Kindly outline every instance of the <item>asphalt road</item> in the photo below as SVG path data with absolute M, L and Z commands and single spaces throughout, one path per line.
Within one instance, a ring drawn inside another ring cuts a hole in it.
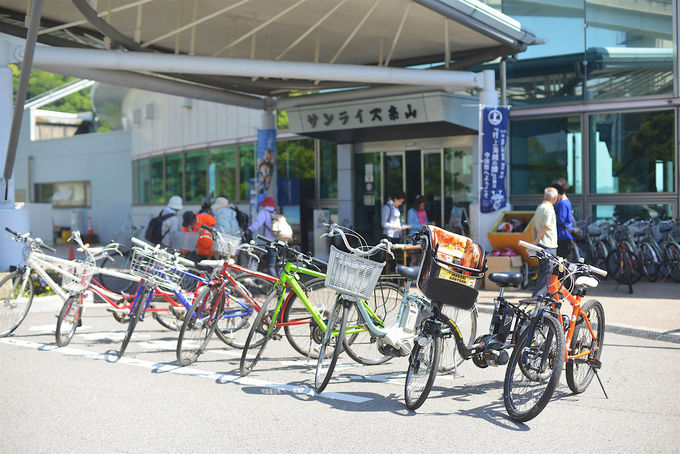
M 54 342 L 55 313 L 33 311 L 12 337 L 0 339 L 0 374 L 2 410 L 0 414 L 0 453 L 47 452 L 247 452 L 571 452 L 680 452 L 680 345 L 606 333 L 600 376 L 610 398 L 606 400 L 596 380 L 583 395 L 572 395 L 563 379 L 552 401 L 538 417 L 524 425 L 508 419 L 501 397 L 505 367 L 478 369 L 470 361 L 462 365 L 456 375 L 439 375 L 429 398 L 417 412 L 407 410 L 402 399 L 407 359 L 395 359 L 382 366 L 358 366 L 344 355 L 327 390 L 319 396 L 312 391 L 315 362 L 299 357 L 285 340 L 271 343 L 257 367 L 246 379 L 238 376 L 239 351 L 225 346 L 218 340 L 211 341 L 211 349 L 190 367 L 180 368 L 175 362 L 176 333 L 163 328 L 150 318 L 139 325 L 122 360 L 115 355 L 126 329 L 101 308 L 89 308 L 84 315 L 84 323 L 68 347 L 58 349 Z M 479 330 L 488 328 L 488 315 L 480 314 Z

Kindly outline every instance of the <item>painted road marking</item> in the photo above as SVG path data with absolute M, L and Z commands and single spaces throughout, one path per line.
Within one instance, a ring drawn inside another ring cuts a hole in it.
M 67 347 L 60 348 L 54 344 L 43 344 L 26 341 L 14 338 L 0 338 L 0 343 L 39 350 L 92 359 L 135 366 L 151 370 L 155 372 L 161 372 L 200 377 L 211 379 L 221 384 L 230 382 L 250 386 L 254 386 L 278 390 L 295 394 L 300 394 L 314 397 L 318 395 L 311 387 L 278 383 L 230 374 L 206 371 L 190 367 L 181 367 L 174 364 L 159 363 L 126 357 L 119 358 L 116 352 L 106 353 L 98 353 Z M 326 399 L 339 400 L 354 403 L 363 403 L 373 399 L 362 397 L 344 393 L 325 392 L 320 397 Z

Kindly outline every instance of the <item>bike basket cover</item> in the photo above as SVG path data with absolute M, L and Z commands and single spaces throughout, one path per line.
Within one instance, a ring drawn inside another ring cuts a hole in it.
M 455 306 L 467 310 L 471 309 L 474 305 L 478 295 L 478 281 L 484 276 L 483 267 L 485 258 L 478 244 L 474 242 L 469 238 L 434 226 L 427 226 L 429 235 L 427 245 L 422 256 L 420 272 L 417 283 L 419 289 L 431 300 L 442 304 Z
M 133 253 L 130 270 L 130 273 L 143 279 L 152 285 L 157 286 L 168 291 L 181 290 L 181 282 L 185 275 L 186 268 L 176 263 L 172 256 L 161 251 L 149 251 L 139 248 L 133 248 Z
M 384 262 L 377 262 L 354 255 L 349 253 L 343 252 L 331 245 L 325 282 L 326 287 L 348 296 L 367 299 L 371 296 L 380 275 L 384 267 Z
M 87 288 L 94 272 L 94 265 L 80 261 L 73 261 L 73 264 L 63 270 L 71 274 L 72 275 L 62 274 L 62 288 L 68 292 L 79 292 Z

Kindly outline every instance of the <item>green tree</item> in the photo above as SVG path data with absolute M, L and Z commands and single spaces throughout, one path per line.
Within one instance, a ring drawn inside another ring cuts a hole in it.
M 27 100 L 45 93 L 53 89 L 76 80 L 76 78 L 40 71 L 32 71 L 29 80 L 29 84 L 27 92 Z M 72 113 L 86 112 L 92 110 L 90 99 L 90 88 L 88 88 L 58 100 L 43 107 L 47 110 Z M 16 65 L 11 65 L 13 72 L 13 80 L 14 96 L 16 97 L 17 89 L 21 72 Z

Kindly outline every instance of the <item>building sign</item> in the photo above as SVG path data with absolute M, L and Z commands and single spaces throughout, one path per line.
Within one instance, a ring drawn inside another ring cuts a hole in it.
M 425 121 L 425 107 L 422 100 L 413 99 L 409 100 L 394 100 L 390 102 L 376 102 L 369 104 L 341 107 L 327 108 L 306 112 L 302 115 L 306 130 L 327 130 L 354 128 L 361 128 L 411 123 L 421 123 Z
M 482 148 L 480 198 L 480 209 L 482 213 L 494 212 L 505 207 L 506 203 L 506 169 L 505 150 L 507 141 L 509 109 L 501 107 L 487 107 L 482 110 Z

